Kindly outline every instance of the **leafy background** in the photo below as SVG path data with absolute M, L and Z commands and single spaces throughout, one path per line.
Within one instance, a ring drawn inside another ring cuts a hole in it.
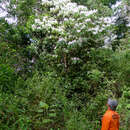
M 87 37 L 68 47 L 65 41 L 61 43 L 57 42 L 61 35 L 56 33 L 49 33 L 44 30 L 33 30 L 30 26 L 34 24 L 36 10 L 42 18 L 46 12 L 50 16 L 49 12 L 38 3 L 42 1 L 30 0 L 26 0 L 20 1 L 12 0 L 7 9 L 9 16 L 7 17 L 17 16 L 17 24 L 9 24 L 4 18 L 0 18 L 0 129 L 3 130 L 75 130 L 97 130 L 101 128 L 101 119 L 106 109 L 106 103 L 108 98 L 116 98 L 119 103 L 117 111 L 120 115 L 120 130 L 130 130 L 130 101 L 129 103 L 130 95 L 130 48 L 129 27 L 123 22 L 118 22 L 114 27 L 109 29 L 111 31 L 116 34 L 119 34 L 123 33 L 122 37 L 117 37 L 115 40 L 111 41 L 111 47 L 103 48 L 104 40 L 95 41 L 99 38 L 103 37 L 108 32 L 106 31 L 99 35 L 93 35 L 91 31 L 84 34 L 88 36 Z M 110 7 L 110 3 L 113 4 L 117 1 L 109 0 L 95 0 L 95 2 L 88 0 L 84 1 L 82 0 L 78 1 L 74 0 L 72 1 L 86 6 L 90 9 L 98 9 L 98 13 L 107 8 L 106 14 L 103 15 L 104 17 L 113 13 Z M 76 38 L 85 35 L 70 31 Z M 126 16 L 122 16 L 118 21 L 127 21 Z M 96 17 L 100 17 L 99 13 Z M 54 50 L 55 46 L 58 49 Z M 121 27 L 125 28 L 123 31 Z M 82 31 L 86 32 L 86 30 Z

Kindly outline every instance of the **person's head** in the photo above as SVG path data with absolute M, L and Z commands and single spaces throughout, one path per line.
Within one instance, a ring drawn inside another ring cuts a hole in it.
M 108 99 L 107 105 L 108 105 L 111 110 L 115 111 L 118 105 L 118 104 L 117 100 Z

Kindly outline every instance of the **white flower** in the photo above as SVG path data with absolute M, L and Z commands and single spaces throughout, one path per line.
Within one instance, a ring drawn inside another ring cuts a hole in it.
M 93 14 L 97 12 L 98 11 L 94 9 L 94 10 L 87 11 L 85 14 L 85 16 L 88 16 Z
M 68 21 L 69 19 L 68 18 L 64 18 L 64 21 Z
M 91 21 L 90 17 L 89 19 L 85 19 L 85 22 L 91 22 Z
M 37 27 L 38 30 L 41 30 L 41 27 Z
M 92 31 L 93 34 L 97 34 L 98 33 L 100 29 L 99 25 L 98 25 L 94 28 L 87 29 L 89 30 L 87 31 Z
M 59 38 L 58 42 L 65 41 L 67 41 L 63 38 Z
M 51 56 L 57 58 L 59 56 L 57 55 L 53 55 Z
M 81 30 L 77 30 L 78 33 L 82 31 Z
M 73 44 L 77 41 L 75 40 L 68 42 L 68 45 L 72 45 Z
M 34 30 L 36 29 L 36 25 L 34 23 L 32 26 L 33 31 Z
M 42 0 L 42 5 L 53 5 L 53 2 L 49 0 Z
M 80 5 L 78 6 L 79 10 L 88 10 L 87 7 L 83 6 L 84 5 Z
M 73 57 L 73 58 L 70 59 L 72 60 L 77 61 L 81 59 L 77 57 Z
M 110 8 L 114 9 L 122 5 L 122 1 L 117 1 L 116 4 L 112 5 L 112 7 Z
M 40 19 L 35 19 L 35 23 L 40 23 Z

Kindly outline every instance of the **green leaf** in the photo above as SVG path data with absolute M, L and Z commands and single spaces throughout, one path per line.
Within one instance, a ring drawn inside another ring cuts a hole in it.
M 44 103 L 45 102 L 40 101 L 40 108 L 48 109 L 49 105 L 48 107 L 48 104 Z
M 49 113 L 49 117 L 56 117 L 56 113 Z
M 43 111 L 43 109 L 40 109 L 36 112 L 42 113 Z
M 129 111 L 130 109 L 130 105 L 129 103 L 126 107 Z
M 44 124 L 52 122 L 54 120 L 49 119 L 45 119 L 42 121 Z

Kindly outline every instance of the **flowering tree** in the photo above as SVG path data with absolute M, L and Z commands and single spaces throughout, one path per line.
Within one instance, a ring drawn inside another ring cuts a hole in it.
M 30 28 L 31 28 L 34 36 L 35 38 L 30 47 L 38 53 L 40 52 L 40 55 L 44 57 L 44 56 L 48 54 L 50 58 L 51 57 L 55 58 L 55 62 L 60 62 L 66 69 L 70 64 L 84 61 L 88 58 L 89 52 L 91 48 L 95 48 L 102 47 L 104 44 L 104 36 L 108 35 L 108 31 L 114 24 L 115 20 L 114 16 L 113 18 L 109 17 L 101 17 L 97 9 L 91 10 L 90 10 L 85 6 L 81 5 L 77 5 L 77 3 L 74 3 L 69 0 L 42 0 L 40 10 L 36 10 L 35 15 L 35 16 L 30 17 L 30 19 L 27 24 L 29 29 Z

